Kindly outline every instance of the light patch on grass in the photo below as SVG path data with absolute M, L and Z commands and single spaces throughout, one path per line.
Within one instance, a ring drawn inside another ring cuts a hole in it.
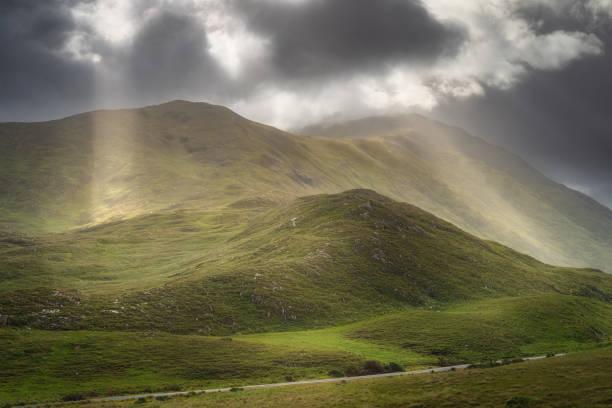
M 356 339 L 347 338 L 345 334 L 353 325 L 324 329 L 293 332 L 282 332 L 237 336 L 239 340 L 278 346 L 288 346 L 346 351 L 359 355 L 365 359 L 376 360 L 386 363 L 395 362 L 406 367 L 417 368 L 423 365 L 429 365 L 437 363 L 437 359 L 430 356 L 422 355 L 400 347 L 388 345 L 382 345 Z

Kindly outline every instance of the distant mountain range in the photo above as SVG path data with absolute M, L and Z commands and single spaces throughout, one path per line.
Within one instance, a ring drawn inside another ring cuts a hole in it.
M 0 230 L 6 233 L 35 235 L 45 232 L 60 232 L 143 215 L 179 209 L 207 210 L 245 206 L 268 207 L 290 202 L 297 197 L 323 193 L 335 193 L 356 188 L 367 188 L 395 199 L 413 204 L 483 238 L 497 241 L 546 262 L 560 265 L 593 267 L 612 272 L 612 211 L 583 194 L 550 180 L 513 154 L 453 127 L 416 115 L 369 118 L 327 126 L 313 126 L 293 134 L 248 120 L 221 106 L 180 101 L 136 109 L 91 112 L 49 122 L 0 124 Z

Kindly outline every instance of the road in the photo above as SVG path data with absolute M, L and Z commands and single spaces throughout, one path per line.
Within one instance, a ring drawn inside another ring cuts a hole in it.
M 243 390 L 281 387 L 298 385 L 355 381 L 370 379 L 389 377 L 394 377 L 408 375 L 413 375 L 449 371 L 468 368 L 470 364 L 457 365 L 419 370 L 368 375 L 349 377 L 323 379 L 307 380 L 279 383 L 252 385 L 237 387 Z M 200 394 L 231 391 L 233 388 L 218 388 L 212 389 L 158 393 L 152 393 L 132 395 L 106 397 L 89 399 L 89 401 L 94 402 L 123 401 L 132 399 L 156 397 L 167 397 L 194 394 Z M 546 356 L 523 357 L 523 361 L 544 359 Z M 563 354 L 556 354 L 555 357 L 565 355 Z

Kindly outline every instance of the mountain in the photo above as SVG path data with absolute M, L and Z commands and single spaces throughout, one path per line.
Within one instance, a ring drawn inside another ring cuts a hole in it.
M 295 329 L 339 324 L 413 307 L 436 308 L 446 304 L 492 298 L 553 293 L 585 297 L 612 303 L 612 276 L 595 270 L 552 267 L 497 243 L 482 240 L 416 207 L 395 201 L 368 190 L 351 190 L 340 194 L 308 196 L 264 211 L 233 209 L 211 211 L 174 211 L 110 223 L 83 230 L 28 239 L 6 236 L 2 239 L 0 277 L 3 282 L 0 299 L 0 313 L 8 316 L 13 325 L 50 329 L 154 329 L 175 332 L 200 332 L 215 334 Z
M 91 112 L 49 122 L 0 124 L 0 231 L 38 235 L 43 232 L 60 232 L 140 215 L 180 209 L 215 209 L 230 206 L 277 205 L 301 196 L 324 193 L 336 193 L 354 188 L 370 188 L 395 199 L 412 203 L 481 237 L 495 240 L 550 263 L 571 266 L 589 266 L 612 271 L 612 211 L 586 196 L 548 179 L 519 158 L 460 130 L 416 115 L 371 118 L 328 126 L 315 126 L 303 131 L 307 136 L 292 134 L 248 120 L 221 106 L 181 101 L 138 109 Z
M 441 186 L 438 191 L 429 191 L 417 186 L 418 192 L 408 197 L 398 192 L 390 195 L 410 202 L 436 214 L 479 236 L 496 240 L 545 261 L 557 264 L 591 266 L 610 270 L 610 252 L 612 240 L 612 211 L 589 197 L 550 180 L 516 155 L 468 134 L 464 130 L 416 115 L 374 117 L 334 124 L 309 126 L 300 133 L 338 139 L 379 140 L 390 150 L 416 163 L 425 174 L 424 179 L 428 184 Z M 409 181 L 410 187 L 415 185 L 415 181 Z

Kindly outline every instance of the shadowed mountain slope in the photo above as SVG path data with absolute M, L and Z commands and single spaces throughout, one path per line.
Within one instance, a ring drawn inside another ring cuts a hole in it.
M 175 102 L 138 109 L 90 112 L 51 122 L 0 124 L 0 230 L 26 233 L 55 232 L 172 209 L 214 209 L 230 205 L 234 208 L 285 203 L 299 196 L 322 193 L 334 193 L 353 188 L 370 188 L 395 199 L 412 203 L 484 238 L 495 240 L 550 263 L 574 266 L 588 266 L 610 270 L 612 263 L 612 212 L 586 196 L 551 181 L 514 155 L 454 128 L 414 115 L 385 118 L 372 118 L 326 127 L 311 127 L 304 132 L 322 137 L 299 136 L 247 120 L 223 107 L 201 103 Z

